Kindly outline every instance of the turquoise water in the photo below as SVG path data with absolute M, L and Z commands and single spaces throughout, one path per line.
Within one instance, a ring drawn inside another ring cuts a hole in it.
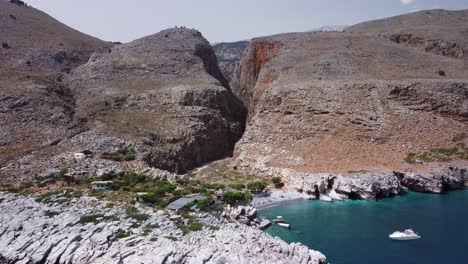
M 464 190 L 442 195 L 412 193 L 394 198 L 376 201 L 349 201 L 329 203 L 317 201 L 305 201 L 290 205 L 270 208 L 260 211 L 261 215 L 271 220 L 281 214 L 292 226 L 291 230 L 284 229 L 275 224 L 265 231 L 271 235 L 277 236 L 288 242 L 299 242 L 325 254 L 329 263 L 335 264 L 352 263 L 406 264 L 413 263 L 468 263 L 468 190 Z M 396 230 L 402 230 L 411 227 L 423 237 L 419 240 L 409 241 L 393 241 L 388 238 L 389 234 Z

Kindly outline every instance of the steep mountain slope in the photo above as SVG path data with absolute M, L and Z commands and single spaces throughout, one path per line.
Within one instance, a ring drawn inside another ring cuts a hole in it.
M 0 3 L 0 40 L 2 47 L 0 50 L 0 54 L 2 61 L 0 72 L 21 71 L 27 71 L 29 74 L 33 73 L 60 70 L 68 70 L 87 61 L 91 53 L 106 47 L 106 44 L 102 41 L 70 28 L 42 12 L 29 6 L 15 4 L 8 1 L 2 0 Z
M 240 84 L 232 89 L 248 107 L 248 125 L 243 138 L 236 147 L 236 167 L 246 172 L 262 175 L 281 175 L 292 189 L 314 191 L 314 175 L 321 173 L 342 174 L 365 174 L 369 172 L 390 172 L 394 170 L 422 170 L 437 163 L 428 162 L 423 165 L 411 165 L 404 162 L 405 157 L 411 153 L 420 154 L 436 148 L 447 148 L 455 146 L 452 140 L 455 136 L 468 131 L 468 78 L 463 58 L 424 51 L 396 43 L 389 39 L 374 34 L 321 32 L 317 33 L 294 33 L 254 39 L 245 53 L 239 68 Z M 464 31 L 466 24 L 453 23 L 454 31 Z
M 8 1 L 0 0 L 0 41 L 2 45 L 0 49 L 0 111 L 0 168 L 31 152 L 57 143 L 57 139 L 62 138 L 74 133 L 75 127 L 72 122 L 74 111 L 74 99 L 69 90 L 62 82 L 63 75 L 75 67 L 87 61 L 93 52 L 100 50 L 108 50 L 110 44 L 81 33 L 64 25 L 42 12 L 30 7 Z
M 468 42 L 468 32 L 467 28 L 468 22 L 468 10 L 453 11 L 441 10 L 426 10 L 418 12 L 379 20 L 366 22 L 349 27 L 344 31 L 348 32 L 374 34 L 379 34 L 396 42 L 413 47 L 417 48 L 424 51 L 457 58 L 467 58 Z

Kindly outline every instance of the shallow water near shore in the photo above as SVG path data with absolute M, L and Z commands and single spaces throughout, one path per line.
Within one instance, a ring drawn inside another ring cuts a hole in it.
M 261 215 L 271 220 L 280 215 L 292 225 L 291 230 L 284 229 L 275 224 L 265 231 L 273 236 L 277 236 L 288 242 L 300 242 L 315 250 L 319 250 L 327 256 L 327 261 L 332 264 L 389 263 L 409 264 L 418 263 L 468 263 L 468 189 L 441 195 L 416 193 L 410 192 L 403 196 L 377 201 L 347 201 L 330 203 L 318 201 L 306 201 L 293 204 L 265 209 L 260 211 Z M 412 228 L 422 236 L 421 240 L 407 241 L 392 241 L 387 236 L 394 231 L 407 229 Z

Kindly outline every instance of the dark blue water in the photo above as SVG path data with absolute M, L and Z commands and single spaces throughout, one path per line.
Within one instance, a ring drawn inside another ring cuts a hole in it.
M 291 230 L 284 229 L 275 224 L 266 231 L 271 235 L 278 236 L 288 242 L 299 242 L 325 254 L 329 263 L 335 264 L 352 263 L 406 264 L 413 263 L 468 263 L 468 190 L 463 190 L 442 195 L 411 193 L 399 197 L 377 201 L 349 201 L 329 203 L 317 201 L 306 201 L 290 205 L 270 208 L 261 211 L 261 215 L 273 220 L 278 215 L 283 216 L 292 226 Z M 396 230 L 403 230 L 411 227 L 423 237 L 419 240 L 407 241 L 393 241 L 388 238 L 389 234 Z

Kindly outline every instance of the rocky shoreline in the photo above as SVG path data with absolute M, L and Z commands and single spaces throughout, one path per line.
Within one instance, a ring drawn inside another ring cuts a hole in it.
M 317 173 L 298 173 L 291 170 L 270 168 L 266 171 L 262 171 L 261 175 L 280 175 L 287 183 L 285 188 L 281 191 L 275 190 L 271 193 L 255 197 L 251 204 L 259 209 L 275 206 L 301 199 L 318 200 L 329 201 L 353 199 L 373 200 L 387 198 L 403 194 L 408 190 L 416 192 L 429 193 L 442 193 L 463 188 L 468 186 L 468 166 L 464 163 L 457 163 L 446 166 L 433 167 L 423 172 L 400 172 L 396 171 L 379 173 L 366 171 L 349 174 Z
M 22 197 L 12 194 L 0 193 L 0 249 L 0 263 L 318 263 L 325 263 L 325 256 L 319 252 L 311 250 L 299 243 L 288 244 L 259 230 L 231 220 L 219 219 L 207 213 L 199 213 L 195 216 L 197 221 L 203 223 L 203 228 L 199 231 L 184 234 L 171 220 L 165 212 L 139 206 L 132 216 L 120 205 L 110 206 L 110 203 L 99 201 L 92 197 L 74 198 L 63 204 L 50 204 L 38 203 L 31 197 Z

